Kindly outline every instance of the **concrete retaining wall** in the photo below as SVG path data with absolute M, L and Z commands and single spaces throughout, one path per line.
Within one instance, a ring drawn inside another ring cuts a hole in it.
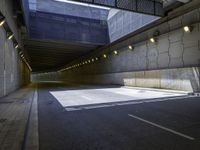
M 116 73 L 93 75 L 76 75 L 72 73 L 67 73 L 61 76 L 63 80 L 69 83 L 94 84 L 115 84 L 129 86 L 141 87 L 154 88 L 171 89 L 175 90 L 192 91 L 198 91 L 199 89 L 199 74 L 200 68 L 194 68 L 196 67 L 192 68 L 186 68 L 172 69 L 156 70 L 148 71 L 128 72 Z
M 126 86 L 142 87 L 149 88 L 159 88 L 164 89 L 179 90 L 195 92 L 199 92 L 200 86 L 200 67 L 191 67 L 193 68 L 189 68 L 167 69 L 160 70 L 142 71 L 131 72 L 111 73 L 107 74 L 85 75 L 76 74 L 73 72 L 69 72 L 61 73 L 57 72 L 42 74 L 36 74 L 32 75 L 32 81 L 36 82 L 41 81 L 63 81 L 70 84 L 114 84 Z
M 144 26 L 157 19 L 159 19 L 159 17 L 152 16 L 138 13 L 135 13 L 127 11 L 112 9 L 111 9 L 109 13 L 108 22 L 108 26 L 109 32 L 110 42 L 112 42 L 134 31 L 135 31 L 143 26 Z
M 30 71 L 24 62 L 21 60 L 17 51 L 14 47 L 12 41 L 7 39 L 6 32 L 3 27 L 0 27 L 0 97 L 4 96 L 15 90 L 20 87 L 29 83 L 30 81 Z M 3 0 L 1 1 L 0 2 L 0 8 L 1 12 L 5 15 L 6 19 L 6 20 L 19 43 L 20 43 L 21 46 L 20 40 L 20 36 L 19 31 L 12 16 L 13 16 L 12 11 L 12 4 L 11 0 Z

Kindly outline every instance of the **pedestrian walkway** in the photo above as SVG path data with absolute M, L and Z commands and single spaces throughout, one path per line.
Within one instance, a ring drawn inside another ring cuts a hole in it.
M 7 96 L 0 99 L 0 150 L 23 150 L 27 146 L 27 142 L 26 138 L 28 135 L 28 129 L 30 118 L 31 112 L 31 108 L 33 103 L 34 91 L 34 85 L 29 85 L 31 86 L 26 87 L 15 92 Z

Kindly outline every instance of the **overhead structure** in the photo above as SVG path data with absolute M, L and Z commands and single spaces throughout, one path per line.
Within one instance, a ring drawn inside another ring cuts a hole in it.
M 163 1 L 163 5 L 166 11 L 168 11 L 168 8 L 176 8 L 176 7 L 189 2 L 192 0 L 161 0 Z
M 160 0 L 55 0 L 58 1 L 68 2 L 73 1 L 84 3 L 85 3 L 102 6 L 119 9 L 131 11 L 140 13 L 152 15 L 157 16 L 164 16 L 163 2 Z
M 53 69 L 57 70 L 57 68 L 59 68 L 79 57 L 86 54 L 92 50 L 98 48 L 98 45 L 87 44 L 71 42 L 57 42 L 53 41 L 41 40 L 25 39 L 24 42 L 24 46 L 28 53 L 29 54 L 31 63 L 30 64 L 33 70 L 33 72 L 52 71 L 53 71 Z

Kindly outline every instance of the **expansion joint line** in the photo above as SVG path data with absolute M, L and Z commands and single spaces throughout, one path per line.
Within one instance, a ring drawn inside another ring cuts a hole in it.
M 168 68 L 169 68 L 171 62 L 170 51 L 170 46 L 171 44 L 169 36 L 170 38 L 170 32 L 172 31 L 169 31 L 167 35 L 168 41 L 169 42 L 168 49 L 168 59 L 169 57 Z M 170 27 L 169 22 L 167 20 L 167 24 L 169 28 L 169 30 L 171 30 Z
M 183 39 L 185 35 L 184 31 L 182 31 L 181 41 L 182 47 L 182 58 L 183 68 L 185 65 L 184 58 L 185 46 L 183 40 Z M 181 18 L 181 24 L 183 27 L 183 15 Z

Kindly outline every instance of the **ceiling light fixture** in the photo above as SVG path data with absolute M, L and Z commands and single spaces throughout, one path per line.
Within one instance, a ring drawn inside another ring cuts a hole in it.
M 118 52 L 116 50 L 112 52 L 115 53 L 113 54 L 118 55 Z
M 153 43 L 157 42 L 156 41 L 155 37 L 151 37 L 153 38 L 150 38 L 150 42 Z
M 14 36 L 15 35 L 11 33 L 9 34 L 8 35 L 8 39 L 11 40 Z
M 186 33 L 190 33 L 192 31 L 192 27 L 190 26 L 184 26 L 183 28 Z
M 17 43 L 15 46 L 15 48 L 16 50 L 19 46 Z
M 134 46 L 130 45 L 127 47 L 131 50 L 134 48 L 132 47 Z
M 0 20 L 0 27 L 3 26 L 5 22 L 6 22 L 4 18 Z

